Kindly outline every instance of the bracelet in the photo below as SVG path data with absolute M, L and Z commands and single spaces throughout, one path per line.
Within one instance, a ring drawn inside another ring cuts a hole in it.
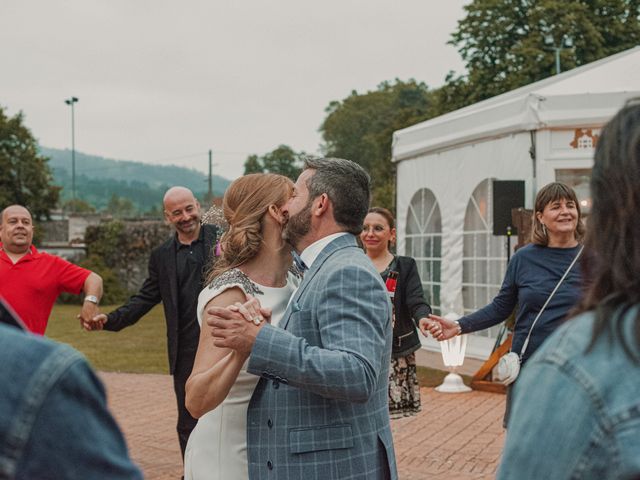
M 461 335 L 462 333 L 462 328 L 458 320 L 454 320 L 454 322 L 456 325 L 458 329 L 456 336 Z
M 86 295 L 84 299 L 84 302 L 88 302 L 87 301 L 95 304 L 98 305 L 99 301 L 98 297 L 94 295 Z

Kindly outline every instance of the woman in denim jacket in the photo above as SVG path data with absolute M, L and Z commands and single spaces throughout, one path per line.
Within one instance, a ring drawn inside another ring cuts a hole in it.
M 7 325 L 0 322 L 0 479 L 21 480 L 142 480 L 142 474 L 130 459 L 123 435 L 108 409 L 104 387 L 83 356 L 70 347 Z
M 640 478 L 640 220 L 640 102 L 624 108 L 607 124 L 597 145 L 591 183 L 593 205 L 585 244 L 584 273 L 592 282 L 578 308 L 580 314 L 563 325 L 532 358 L 514 389 L 514 403 L 502 462 L 498 475 L 498 479 L 623 479 Z

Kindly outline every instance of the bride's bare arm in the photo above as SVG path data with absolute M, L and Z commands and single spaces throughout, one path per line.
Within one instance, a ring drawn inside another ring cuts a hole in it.
M 186 407 L 194 418 L 199 418 L 209 411 L 214 409 L 225 399 L 234 383 L 247 357 L 229 349 L 214 346 L 211 334 L 211 327 L 207 326 L 206 318 L 203 318 L 198 347 L 192 372 L 186 384 Z M 225 291 L 208 302 L 204 309 L 205 313 L 210 306 L 226 307 L 237 302 L 244 303 L 246 298 L 243 292 L 238 288 L 232 288 Z

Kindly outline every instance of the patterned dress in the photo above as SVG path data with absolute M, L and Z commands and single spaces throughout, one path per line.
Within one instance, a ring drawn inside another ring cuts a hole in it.
M 410 416 L 414 416 L 421 411 L 421 401 L 419 384 L 417 379 L 416 360 L 415 351 L 405 356 L 395 358 L 391 357 L 391 363 L 389 373 L 389 404 L 390 418 L 395 419 Z M 396 259 L 395 258 L 381 274 L 382 278 L 385 283 L 390 270 L 396 270 Z

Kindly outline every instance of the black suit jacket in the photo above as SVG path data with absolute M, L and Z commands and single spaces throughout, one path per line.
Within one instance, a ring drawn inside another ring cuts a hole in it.
M 431 313 L 431 308 L 425 299 L 415 260 L 411 257 L 397 256 L 395 262 L 398 273 L 397 285 L 394 298 L 395 323 L 393 331 L 393 345 L 392 356 L 397 357 L 405 356 L 419 348 L 421 344 L 415 322 Z
M 152 251 L 148 266 L 148 275 L 138 293 L 131 297 L 127 303 L 108 314 L 108 320 L 104 326 L 105 330 L 117 331 L 134 324 L 152 308 L 162 301 L 167 325 L 167 339 L 170 374 L 174 373 L 178 352 L 178 295 L 176 254 L 173 236 Z M 211 260 L 214 244 L 216 240 L 216 227 L 212 225 L 203 225 L 205 256 L 207 267 Z M 203 278 L 200 287 L 202 288 Z M 194 349 L 198 346 L 194 345 Z

